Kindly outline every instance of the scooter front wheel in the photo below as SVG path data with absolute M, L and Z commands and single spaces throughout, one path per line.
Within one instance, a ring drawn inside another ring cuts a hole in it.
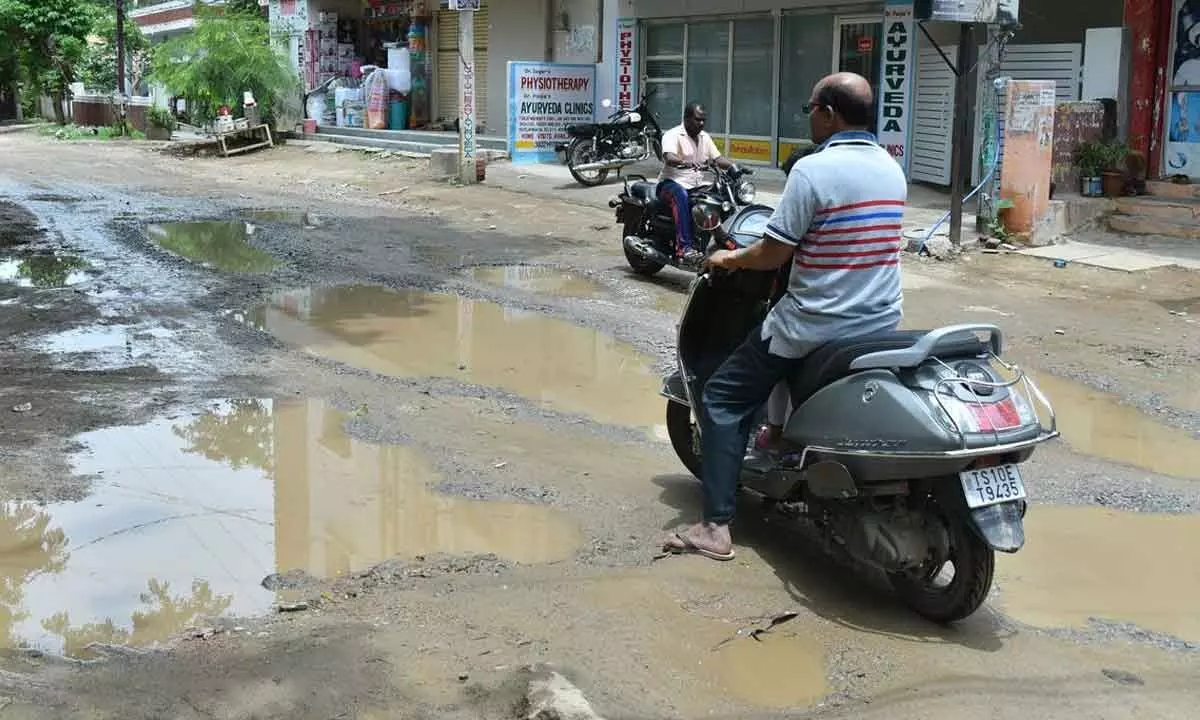
M 969 527 L 965 518 L 948 518 L 947 522 L 950 542 L 950 554 L 945 562 L 931 563 L 919 571 L 891 574 L 890 581 L 903 603 L 925 618 L 938 623 L 949 623 L 964 619 L 974 613 L 984 602 L 992 586 L 995 560 L 994 551 Z M 953 577 L 943 583 L 946 567 L 953 566 Z
M 683 464 L 697 479 L 701 479 L 701 460 L 699 435 L 692 415 L 691 408 L 678 402 L 668 400 L 666 412 L 667 431 L 673 448 Z

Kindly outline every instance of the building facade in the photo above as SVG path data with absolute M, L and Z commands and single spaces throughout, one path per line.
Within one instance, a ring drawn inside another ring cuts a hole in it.
M 799 145 L 810 143 L 808 119 L 802 111 L 814 82 L 828 73 L 841 70 L 857 72 L 871 79 L 885 108 L 877 114 L 876 130 L 914 180 L 944 185 L 949 183 L 955 75 L 941 56 L 956 57 L 958 25 L 927 22 L 924 33 L 912 20 L 912 2 L 844 0 L 633 0 L 625 26 L 636 28 L 637 92 L 652 91 L 651 105 L 664 125 L 676 124 L 686 101 L 699 100 L 708 108 L 708 129 L 730 156 L 745 162 L 777 163 Z M 999 57 L 987 47 L 987 39 L 980 33 L 980 78 L 1055 79 L 1059 101 L 1080 100 L 1085 78 L 1084 47 L 1091 28 L 1121 28 L 1126 0 L 1096 0 L 1082 13 L 1080 4 L 1025 0 L 1019 6 L 1020 27 Z M 987 82 L 980 82 L 976 126 L 980 131 L 995 118 L 996 108 L 989 108 Z M 889 80 L 881 93 L 880 80 Z

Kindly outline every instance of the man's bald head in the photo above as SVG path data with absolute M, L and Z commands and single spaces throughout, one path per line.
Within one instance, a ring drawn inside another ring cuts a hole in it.
M 868 80 L 860 75 L 848 72 L 839 72 L 827 76 L 818 82 L 813 90 L 812 103 L 814 107 L 827 107 L 840 119 L 842 127 L 837 130 L 861 130 L 869 128 L 872 123 L 874 111 L 873 91 Z

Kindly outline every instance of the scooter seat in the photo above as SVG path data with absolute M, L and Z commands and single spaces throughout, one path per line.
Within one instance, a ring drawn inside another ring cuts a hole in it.
M 853 373 L 850 366 L 857 358 L 876 352 L 910 348 L 930 331 L 926 330 L 905 330 L 851 338 L 843 338 L 826 343 L 809 354 L 788 377 L 793 407 L 797 407 L 822 388 Z M 967 333 L 946 336 L 935 349 L 936 355 L 941 358 L 977 357 L 988 352 L 990 348 L 987 342 L 979 338 L 975 333 Z
M 636 181 L 630 184 L 630 196 L 644 205 L 647 205 L 656 200 L 656 193 L 657 183 L 649 181 Z

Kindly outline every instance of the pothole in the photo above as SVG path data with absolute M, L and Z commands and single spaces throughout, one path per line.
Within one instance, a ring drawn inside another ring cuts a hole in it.
M 660 382 L 649 357 L 601 332 L 543 315 L 452 295 L 408 290 L 398 291 L 372 286 L 338 286 L 281 293 L 248 315 L 247 321 L 290 345 L 331 360 L 391 376 L 451 378 L 466 383 L 499 388 L 560 412 L 584 415 L 604 423 L 651 430 L 663 423 L 664 401 L 658 394 Z
M 1135 407 L 1122 404 L 1113 396 L 1089 388 L 1079 383 L 1043 373 L 1029 373 L 1031 377 L 1042 390 L 1055 410 L 1059 429 L 1065 441 L 1078 453 L 1139 467 L 1156 473 L 1188 479 L 1200 479 L 1200 440 L 1184 431 L 1164 425 Z
M 71 286 L 86 282 L 89 278 L 86 269 L 90 266 L 82 257 L 66 254 L 33 254 L 25 256 L 0 260 L 0 282 L 12 283 L 20 287 L 35 288 L 58 288 Z
M 1187 298 L 1156 301 L 1158 305 L 1175 314 L 1188 315 L 1196 314 L 1200 313 L 1200 297 Z
M 598 283 L 578 273 L 545 266 L 521 265 L 509 265 L 507 266 L 482 266 L 471 269 L 471 275 L 474 279 L 493 286 L 517 289 L 530 292 L 573 298 L 588 298 L 597 296 L 603 293 L 603 287 Z
M 172 223 L 150 224 L 146 229 L 150 238 L 163 248 L 194 262 L 219 270 L 229 272 L 264 272 L 273 269 L 278 263 L 273 257 L 249 244 L 249 239 L 255 231 L 254 225 L 243 221 L 198 221 Z
M 1103 508 L 1032 505 L 1026 518 L 1027 542 L 1019 554 L 999 556 L 996 563 L 1001 609 L 1020 621 L 1040 627 L 1086 627 L 1091 619 L 1133 624 L 1141 628 L 1200 643 L 1200 614 L 1195 609 L 1200 593 L 1200 572 L 1189 549 L 1200 543 L 1200 516 L 1129 512 Z
M 43 506 L 8 503 L 0 506 L 0 542 L 4 542 L 5 588 L 0 605 L 12 624 L 4 642 L 82 658 L 91 642 L 145 646 L 164 641 L 210 616 L 249 616 L 270 610 L 278 598 L 261 585 L 264 576 L 297 569 L 320 578 L 361 570 L 387 559 L 439 554 L 462 555 L 491 553 L 515 562 L 536 563 L 569 559 L 582 539 L 576 525 L 553 508 L 518 503 L 481 501 L 435 493 L 439 476 L 419 450 L 403 446 L 377 446 L 351 438 L 341 428 L 346 416 L 320 401 L 240 399 L 220 402 L 204 413 L 87 433 L 79 438 L 85 449 L 73 459 L 76 473 L 95 476 L 91 495 L 82 501 Z

